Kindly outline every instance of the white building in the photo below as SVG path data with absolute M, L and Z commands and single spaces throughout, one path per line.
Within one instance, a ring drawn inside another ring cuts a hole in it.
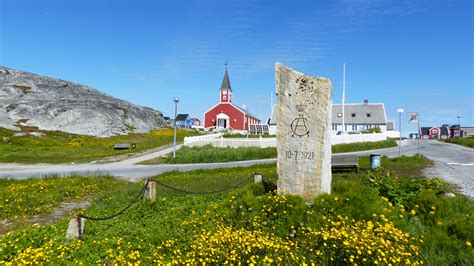
M 385 109 L 383 103 L 370 103 L 366 100 L 361 104 L 350 103 L 348 104 L 344 104 L 344 132 L 359 132 L 375 128 L 379 128 L 383 132 L 395 130 L 393 121 L 387 121 Z M 342 104 L 332 104 L 332 123 L 331 127 L 332 131 L 336 133 L 342 131 L 343 131 L 342 124 Z M 272 115 L 268 122 L 270 135 L 276 133 L 277 118 L 276 113 L 276 104 L 272 111 Z

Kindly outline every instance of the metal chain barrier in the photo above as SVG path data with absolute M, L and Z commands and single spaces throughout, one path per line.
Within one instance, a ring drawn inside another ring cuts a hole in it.
M 213 194 L 233 190 L 239 188 L 249 181 L 253 176 L 259 173 L 253 173 L 255 174 L 246 178 L 241 182 L 237 184 L 223 189 L 211 191 L 193 191 L 187 190 L 180 188 L 174 187 L 155 179 L 147 179 L 143 187 L 135 196 L 126 207 L 115 213 L 111 215 L 103 217 L 94 217 L 83 214 L 82 213 L 77 216 L 79 227 L 79 231 L 80 229 L 81 222 L 80 219 L 83 218 L 89 220 L 95 221 L 99 221 L 108 220 L 116 217 L 122 214 L 134 204 L 138 199 L 141 196 L 146 192 L 147 186 L 150 181 L 154 181 L 162 186 L 167 188 L 173 190 L 183 193 L 190 194 Z
M 111 215 L 103 217 L 95 217 L 89 216 L 82 214 L 82 213 L 78 215 L 78 219 L 82 218 L 89 219 L 87 220 L 99 221 L 111 219 L 116 217 L 122 214 L 136 202 L 140 196 L 142 196 L 146 190 L 148 184 L 150 180 L 148 179 L 147 179 L 144 186 L 136 195 L 130 202 L 128 205 L 119 211 Z
M 240 187 L 250 180 L 253 176 L 253 175 L 248 177 L 241 182 L 237 184 L 223 189 L 211 191 L 202 192 L 200 191 L 191 191 L 180 188 L 174 187 L 155 179 L 152 180 L 154 181 L 162 186 L 175 191 L 188 194 L 201 194 L 199 195 L 206 194 L 213 194 L 217 193 L 224 192 L 236 189 Z M 256 175 L 257 173 L 253 174 Z

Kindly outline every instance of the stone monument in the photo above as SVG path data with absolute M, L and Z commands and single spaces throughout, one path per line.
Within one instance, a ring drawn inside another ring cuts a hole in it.
M 275 67 L 276 87 L 278 101 L 277 115 L 278 119 L 277 130 L 277 140 L 278 160 L 277 165 L 278 177 L 278 194 L 294 194 L 302 196 L 306 202 L 311 202 L 313 198 L 322 193 L 330 193 L 331 185 L 331 144 L 330 140 L 331 112 L 332 105 L 331 100 L 332 88 L 330 80 L 326 78 L 314 77 L 298 72 L 277 63 Z

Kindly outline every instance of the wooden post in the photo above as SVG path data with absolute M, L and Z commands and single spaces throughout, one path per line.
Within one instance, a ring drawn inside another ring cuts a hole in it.
M 153 202 L 156 200 L 156 181 L 150 181 L 152 180 L 148 181 L 147 186 L 145 190 L 144 197 L 144 199 L 147 199 Z
M 82 239 L 83 233 L 84 233 L 85 221 L 86 219 L 78 217 L 77 217 L 70 220 L 68 228 L 66 234 L 66 240 L 75 238 L 78 239 Z
M 254 174 L 254 182 L 257 183 L 262 183 L 262 175 L 258 174 Z

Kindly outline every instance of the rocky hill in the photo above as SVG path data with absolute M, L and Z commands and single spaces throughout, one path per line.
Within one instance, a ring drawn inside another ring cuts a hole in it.
M 14 70 L 0 66 L 0 127 L 18 130 L 33 129 L 38 128 L 44 130 L 58 130 L 72 133 L 90 135 L 103 137 L 134 132 L 145 132 L 162 127 L 165 123 L 160 112 L 146 107 L 138 106 L 123 100 L 112 97 L 87 86 L 67 81 Z

